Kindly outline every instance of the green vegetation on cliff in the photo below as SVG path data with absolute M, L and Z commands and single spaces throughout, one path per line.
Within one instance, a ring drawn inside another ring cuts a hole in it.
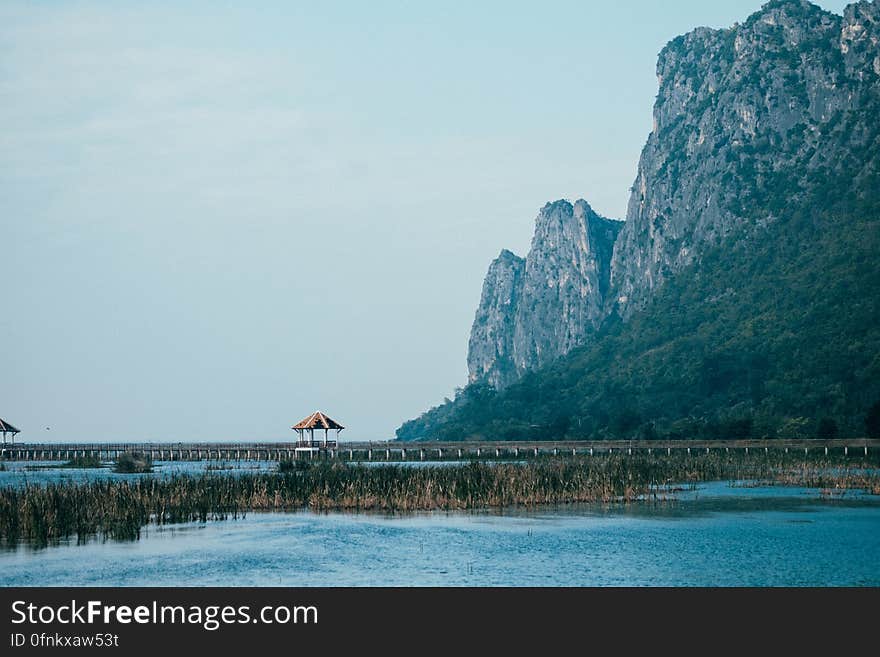
M 695 437 L 808 437 L 817 435 L 864 436 L 867 411 L 880 397 L 880 269 L 876 261 L 880 248 L 880 179 L 860 198 L 828 199 L 826 184 L 807 202 L 783 210 L 771 226 L 730 236 L 658 291 L 647 308 L 624 323 L 613 318 L 586 344 L 550 366 L 525 375 L 519 382 L 501 391 L 477 384 L 468 387 L 454 400 L 404 424 L 398 431 L 399 439 L 518 439 Z
M 798 0 L 774 0 L 742 24 L 725 31 L 700 28 L 667 44 L 658 62 L 659 91 L 654 110 L 655 127 L 643 151 L 624 226 L 614 242 L 609 293 L 600 317 L 579 336 L 578 346 L 553 363 L 514 353 L 523 378 L 500 390 L 486 385 L 505 347 L 505 318 L 500 310 L 492 331 L 472 335 L 470 352 L 480 357 L 470 371 L 472 383 L 453 400 L 404 424 L 397 432 L 402 440 L 636 438 L 843 437 L 880 434 L 877 405 L 880 400 L 880 159 L 880 61 L 877 50 L 880 3 L 854 3 L 840 17 Z M 551 298 L 515 337 L 538 354 L 555 352 L 566 333 L 541 330 L 543 315 L 565 314 L 578 320 L 579 295 L 560 296 L 558 280 L 572 276 L 560 266 L 548 270 L 532 287 Z M 554 237 L 542 245 L 551 264 L 571 261 Z

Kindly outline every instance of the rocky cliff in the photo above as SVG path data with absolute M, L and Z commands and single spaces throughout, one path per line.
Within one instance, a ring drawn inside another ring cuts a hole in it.
M 721 30 L 699 28 L 670 42 L 660 54 L 653 130 L 642 152 L 624 226 L 594 217 L 585 204 L 550 203 L 540 213 L 533 246 L 525 261 L 510 256 L 491 271 L 469 348 L 471 384 L 452 400 L 402 425 L 399 439 L 495 439 L 863 436 L 873 409 L 880 408 L 880 270 L 875 265 L 880 246 L 880 0 L 851 4 L 838 16 L 802 0 L 774 0 L 740 24 Z M 580 342 L 580 346 L 548 366 L 541 366 Z M 541 368 L 532 376 L 520 376 L 529 368 Z
M 483 381 L 496 388 L 500 388 L 517 378 L 513 354 L 513 340 L 516 314 L 521 296 L 525 260 L 506 250 L 502 250 L 501 254 L 491 263 L 483 284 L 481 297 L 469 339 L 468 359 L 469 381 Z
M 612 263 L 613 302 L 623 319 L 644 306 L 658 286 L 699 257 L 702 251 L 747 223 L 760 226 L 772 221 L 778 209 L 799 199 L 833 170 L 854 159 L 856 181 L 872 158 L 858 159 L 865 151 L 871 123 L 880 120 L 871 110 L 877 98 L 877 77 L 880 73 L 880 5 L 876 2 L 861 2 L 848 6 L 841 17 L 803 0 L 779 0 L 769 3 L 742 24 L 723 30 L 700 28 L 669 43 L 660 54 L 657 69 L 659 90 L 654 110 L 654 128 L 643 150 L 623 229 Z M 764 214 L 755 217 L 756 206 Z
M 544 205 L 539 214 L 530 251 L 524 260 L 506 250 L 491 264 L 484 283 L 480 304 L 477 310 L 469 342 L 468 363 L 470 382 L 482 381 L 499 389 L 516 380 L 527 370 L 543 365 L 565 354 L 582 341 L 588 330 L 597 327 L 603 318 L 610 278 L 610 266 L 613 247 L 622 223 L 601 217 L 583 199 L 572 203 L 562 200 Z
M 506 251 L 490 267 L 470 339 L 468 356 L 469 380 L 500 388 L 570 351 L 613 313 L 626 320 L 648 303 L 658 288 L 732 233 L 759 230 L 773 222 L 780 208 L 799 201 L 846 170 L 856 190 L 866 171 L 875 171 L 880 145 L 875 143 L 880 69 L 880 4 L 876 1 L 850 4 L 840 17 L 803 0 L 775 0 L 740 24 L 728 29 L 699 28 L 670 42 L 660 53 L 657 68 L 659 89 L 654 111 L 654 127 L 643 150 L 631 194 L 625 224 L 598 217 L 585 201 L 548 203 L 539 214 L 531 250 L 524 261 Z

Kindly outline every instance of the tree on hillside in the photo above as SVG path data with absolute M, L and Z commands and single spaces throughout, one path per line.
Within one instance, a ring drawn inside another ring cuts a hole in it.
M 865 419 L 866 435 L 870 438 L 880 438 L 880 400 L 879 400 L 873 404 L 868 411 Z
M 817 429 L 817 438 L 822 439 L 834 439 L 838 437 L 838 426 L 834 419 L 825 417 L 819 421 Z

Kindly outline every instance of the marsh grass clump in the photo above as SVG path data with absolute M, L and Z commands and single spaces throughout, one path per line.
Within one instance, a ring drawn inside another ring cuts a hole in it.
M 300 472 L 308 470 L 313 465 L 310 462 L 302 459 L 289 459 L 287 460 L 279 460 L 277 468 L 278 472 Z
M 400 512 L 440 509 L 449 510 L 584 503 L 628 503 L 646 499 L 665 500 L 678 488 L 704 481 L 757 482 L 826 489 L 880 492 L 880 466 L 876 456 L 869 460 L 796 456 L 778 453 L 743 455 L 717 451 L 710 454 L 680 455 L 619 454 L 543 459 L 519 463 L 481 462 L 449 466 L 410 467 L 391 464 L 372 466 L 347 464 L 337 461 L 279 463 L 279 471 L 236 474 L 209 473 L 155 478 L 32 485 L 21 488 L 0 488 L 0 543 L 12 544 L 25 539 L 38 546 L 76 536 L 80 542 L 97 535 L 118 539 L 137 539 L 143 526 L 236 518 L 252 511 L 334 510 Z
M 144 454 L 140 452 L 123 452 L 117 459 L 114 465 L 114 472 L 122 474 L 131 474 L 152 473 L 152 461 L 149 455 Z
M 90 455 L 88 456 L 76 456 L 60 466 L 63 468 L 74 468 L 87 469 L 104 467 L 99 457 L 94 455 Z

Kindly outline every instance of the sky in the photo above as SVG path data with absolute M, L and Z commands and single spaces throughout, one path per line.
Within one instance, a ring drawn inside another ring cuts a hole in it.
M 651 128 L 656 56 L 667 41 L 697 26 L 728 27 L 761 7 L 760 0 L 638 2 L 249 2 L 39 2 L 8 0 L 0 4 L 0 333 L 0 416 L 20 428 L 23 442 L 150 440 L 288 440 L 291 425 L 319 408 L 348 427 L 341 438 L 378 441 L 466 383 L 467 341 L 486 268 L 503 247 L 526 255 L 537 210 L 549 200 L 585 198 L 600 214 L 623 219 L 642 146 Z M 846 3 L 827 0 L 821 6 L 839 14 Z

